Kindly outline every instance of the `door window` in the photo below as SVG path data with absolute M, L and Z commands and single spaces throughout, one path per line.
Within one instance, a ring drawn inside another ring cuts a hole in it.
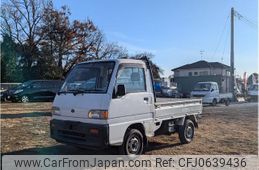
M 146 91 L 145 79 L 144 68 L 134 67 L 123 67 L 125 68 L 121 68 L 118 73 L 117 78 L 116 86 L 120 84 L 122 84 L 125 86 L 126 92 L 127 93 L 143 92 Z
M 212 87 L 213 90 L 218 90 L 218 89 L 217 85 L 213 84 Z
M 38 89 L 42 87 L 41 82 L 34 82 L 36 83 L 32 83 L 31 88 L 36 89 Z

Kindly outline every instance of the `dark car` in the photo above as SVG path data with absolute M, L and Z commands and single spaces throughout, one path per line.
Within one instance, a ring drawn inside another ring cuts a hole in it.
M 7 98 L 6 93 L 5 91 L 4 91 L 0 91 L 1 101 L 1 102 L 6 101 L 6 96 Z
M 19 85 L 21 83 L 1 83 L 0 88 L 1 86 L 0 94 L 1 98 L 1 102 L 3 102 L 7 100 L 7 95 L 8 91 L 6 90 L 11 89 L 12 89 Z
M 13 102 L 18 102 L 20 101 L 25 103 L 31 101 L 53 101 L 56 94 L 62 86 L 63 82 L 58 80 L 31 80 L 26 82 L 25 82 L 12 89 L 7 90 L 5 93 L 7 100 L 11 100 Z
M 182 98 L 183 97 L 181 93 L 177 91 L 179 90 L 171 88 L 170 87 L 166 87 L 162 86 L 161 89 L 162 96 L 167 97 L 178 98 Z

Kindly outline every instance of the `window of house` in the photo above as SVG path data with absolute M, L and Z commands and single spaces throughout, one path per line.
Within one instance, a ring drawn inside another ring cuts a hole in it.
M 143 68 L 133 67 L 125 67 L 121 69 L 120 69 L 118 73 L 116 85 L 122 84 L 125 86 L 126 92 L 127 93 L 141 92 L 146 91 L 145 80 L 144 70 Z
M 230 71 L 226 71 L 226 76 L 230 76 Z
M 192 76 L 192 72 L 189 72 L 188 75 L 191 76 Z
M 194 72 L 194 75 L 197 76 L 198 76 L 198 72 Z
M 208 75 L 208 71 L 201 71 L 199 74 L 202 76 L 207 75 Z

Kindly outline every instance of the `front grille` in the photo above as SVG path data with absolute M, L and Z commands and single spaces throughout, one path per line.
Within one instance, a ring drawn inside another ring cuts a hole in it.
M 199 94 L 201 95 L 193 95 L 193 97 L 200 97 L 201 98 L 205 96 L 206 95 Z
M 71 138 L 82 139 L 83 141 L 83 137 L 84 139 L 86 135 L 85 134 L 72 131 L 64 130 L 59 130 L 59 132 L 62 136 L 67 137 L 71 137 L 69 138 L 73 137 Z

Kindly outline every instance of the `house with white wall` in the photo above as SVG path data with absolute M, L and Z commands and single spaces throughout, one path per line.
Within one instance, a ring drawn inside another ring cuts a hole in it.
M 209 62 L 202 60 L 189 64 L 184 65 L 173 69 L 172 70 L 174 73 L 174 81 L 177 85 L 178 90 L 183 93 L 187 95 L 190 93 L 197 82 L 208 81 L 214 81 L 218 83 L 221 92 L 229 92 L 230 90 L 230 66 L 217 62 Z

